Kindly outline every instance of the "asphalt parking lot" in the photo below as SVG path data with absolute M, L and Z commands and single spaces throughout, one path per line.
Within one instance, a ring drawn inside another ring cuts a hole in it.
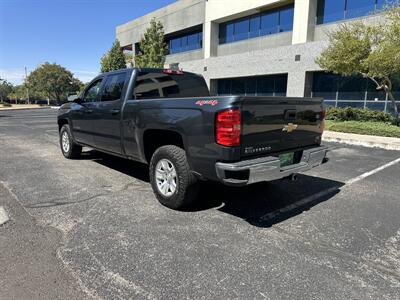
M 158 204 L 148 183 L 147 166 L 87 150 L 81 160 L 65 160 L 59 150 L 56 110 L 51 109 L 0 112 L 0 205 L 10 212 L 11 221 L 0 227 L 0 252 L 3 268 L 0 263 L 0 291 L 7 287 L 11 296 L 19 273 L 3 266 L 20 252 L 9 247 L 27 247 L 20 243 L 8 243 L 7 239 L 27 239 L 21 224 L 29 217 L 18 217 L 18 211 L 23 210 L 35 219 L 36 225 L 51 233 L 40 237 L 45 245 L 47 236 L 51 243 L 46 265 L 56 265 L 61 274 L 51 286 L 64 285 L 71 286 L 71 295 L 67 296 L 68 288 L 61 295 L 71 298 L 91 297 L 113 299 L 230 299 L 400 299 L 400 152 L 336 144 L 330 144 L 329 161 L 321 167 L 301 175 L 297 182 L 281 181 L 260 184 L 238 189 L 208 183 L 202 188 L 201 204 L 192 211 L 178 212 L 167 209 Z M 30 266 L 38 259 L 25 254 L 22 258 Z M 23 279 L 18 285 L 19 289 L 25 288 Z M 12 208 L 14 200 L 20 207 Z

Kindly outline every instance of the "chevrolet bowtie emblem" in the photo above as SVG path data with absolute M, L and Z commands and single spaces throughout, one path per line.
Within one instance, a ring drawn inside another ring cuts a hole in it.
M 290 133 L 297 129 L 298 127 L 298 125 L 296 124 L 290 123 L 289 122 L 287 126 L 286 124 L 282 130 L 283 132 L 287 132 Z

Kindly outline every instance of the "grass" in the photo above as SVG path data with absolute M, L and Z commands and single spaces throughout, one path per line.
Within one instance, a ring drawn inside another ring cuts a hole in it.
M 326 130 L 339 132 L 350 133 L 379 136 L 392 137 L 400 138 L 400 127 L 393 125 L 389 123 L 379 122 L 373 122 L 351 121 L 338 121 L 326 120 Z

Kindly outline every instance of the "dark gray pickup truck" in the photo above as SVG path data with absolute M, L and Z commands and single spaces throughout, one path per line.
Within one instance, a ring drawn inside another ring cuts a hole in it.
M 175 209 L 182 209 L 192 204 L 196 197 L 199 186 L 199 181 L 206 180 L 218 181 L 224 184 L 238 186 L 284 178 L 320 165 L 324 160 L 328 148 L 321 146 L 321 136 L 324 129 L 324 112 L 321 99 L 252 96 L 210 96 L 205 80 L 199 75 L 181 71 L 156 69 L 127 69 L 98 75 L 87 87 L 81 95 L 75 97 L 61 107 L 58 116 L 60 144 L 63 155 L 67 158 L 78 158 L 84 145 L 103 152 L 149 164 L 150 179 L 152 187 L 157 198 L 163 205 Z

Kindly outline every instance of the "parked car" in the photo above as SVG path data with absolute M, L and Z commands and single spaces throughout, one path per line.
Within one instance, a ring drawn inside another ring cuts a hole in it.
M 200 181 L 208 180 L 220 182 L 227 185 L 240 186 L 287 177 L 320 165 L 324 160 L 327 150 L 326 146 L 321 146 L 321 136 L 324 129 L 324 112 L 321 99 L 253 96 L 210 96 L 204 77 L 188 72 L 158 69 L 127 69 L 102 74 L 96 77 L 79 96 L 69 98 L 73 101 L 63 105 L 58 112 L 58 123 L 61 149 L 64 156 L 71 159 L 79 157 L 84 146 L 117 156 L 149 164 L 150 179 L 153 190 L 157 198 L 163 205 L 175 209 L 182 209 L 191 205 L 196 200 Z

